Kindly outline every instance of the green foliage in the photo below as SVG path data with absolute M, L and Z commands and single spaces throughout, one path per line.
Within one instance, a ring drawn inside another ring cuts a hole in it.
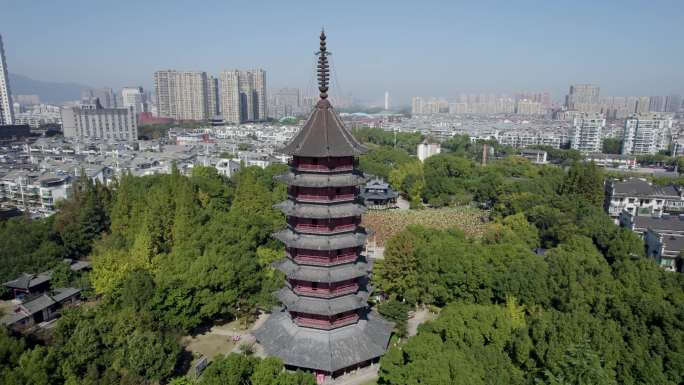
M 405 164 L 406 164 L 416 160 L 410 156 L 409 153 L 402 149 L 398 149 L 388 146 L 381 146 L 376 148 L 375 148 L 366 155 L 361 156 L 359 162 L 359 168 L 363 171 L 372 175 L 386 179 L 389 178 L 391 171 Z
M 407 333 L 408 312 L 411 310 L 412 306 L 405 302 L 403 302 L 393 299 L 391 299 L 382 303 L 378 307 L 378 312 L 387 319 L 395 323 L 395 333 L 401 337 L 405 337 Z
M 605 138 L 604 140 L 603 138 L 602 148 L 602 152 L 606 154 L 620 154 L 622 149 L 622 140 L 617 138 Z
M 474 165 L 467 159 L 447 154 L 438 154 L 425 160 L 424 169 L 424 175 L 426 187 L 423 195 L 426 201 L 430 204 L 438 207 L 448 205 L 454 200 L 455 196 L 465 193 L 465 181 L 471 177 L 474 173 Z
M 506 353 L 507 344 L 516 331 L 511 318 L 504 308 L 493 306 L 455 304 L 445 308 L 437 320 L 421 327 L 418 336 L 411 339 L 400 348 L 393 346 L 381 360 L 379 384 L 414 384 L 418 383 L 437 384 L 502 384 L 523 384 L 523 372 L 516 367 Z
M 402 149 L 409 154 L 416 154 L 418 144 L 422 142 L 424 139 L 423 135 L 419 133 L 391 132 L 385 131 L 379 128 L 366 128 L 354 129 L 352 132 L 356 139 L 363 143 L 368 143 L 381 146 L 390 146 Z
M 578 150 L 572 149 L 561 149 L 549 146 L 540 145 L 537 145 L 529 147 L 533 149 L 538 149 L 542 150 L 547 151 L 547 156 L 550 162 L 559 164 L 564 165 L 568 165 L 578 161 L 582 160 L 582 154 Z
M 560 194 L 573 195 L 591 204 L 599 207 L 603 204 L 604 198 L 604 181 L 601 169 L 592 162 L 588 163 L 582 163 L 576 162 L 571 167 L 562 184 Z
M 220 357 L 212 362 L 204 372 L 199 382 L 200 385 L 223 385 L 227 384 L 254 385 L 315 385 L 315 378 L 310 374 L 299 371 L 293 373 L 284 371 L 284 367 L 282 361 L 276 357 L 271 357 L 264 359 L 242 355 L 234 354 L 229 354 L 228 356 Z
M 50 284 L 51 289 L 62 288 L 67 287 L 76 286 L 77 274 L 70 269 L 69 264 L 65 263 L 57 263 L 53 269 L 51 277 Z
M 74 194 L 72 198 L 60 203 L 60 211 L 48 218 L 32 220 L 25 217 L 14 218 L 0 222 L 0 281 L 4 282 L 16 278 L 21 272 L 36 273 L 48 270 L 61 264 L 63 258 L 82 258 L 90 252 L 93 243 L 109 226 L 108 208 L 111 200 L 111 190 L 99 184 L 94 184 L 88 179 L 76 179 L 73 188 Z
M 653 262 L 644 258 L 644 242 L 631 231 L 617 227 L 603 211 L 603 173 L 593 164 L 572 163 L 567 172 L 556 166 L 537 166 L 516 157 L 508 157 L 485 166 L 474 166 L 461 178 L 455 162 L 438 155 L 433 164 L 425 163 L 426 192 L 434 195 L 434 191 L 453 193 L 461 189 L 472 194 L 479 201 L 492 207 L 493 222 L 479 242 L 450 231 L 439 231 L 413 227 L 386 242 L 385 259 L 377 263 L 374 278 L 375 285 L 393 299 L 403 300 L 410 305 L 421 303 L 446 307 L 435 322 L 421 327 L 418 336 L 391 348 L 381 361 L 379 384 L 449 383 L 600 384 L 678 384 L 683 377 L 684 327 L 680 313 L 684 305 L 683 275 L 664 272 Z M 560 150 L 559 163 L 575 159 L 571 151 Z M 453 144 L 454 151 L 466 152 L 468 143 Z M 547 250 L 542 256 L 531 252 L 539 246 Z M 475 310 L 477 315 L 457 313 Z
M 38 272 L 43 271 L 60 260 L 65 255 L 64 250 L 56 241 L 54 233 L 51 231 L 52 219 L 32 221 L 23 217 L 10 219 L 0 223 L 0 280 L 4 282 L 16 278 L 21 272 Z

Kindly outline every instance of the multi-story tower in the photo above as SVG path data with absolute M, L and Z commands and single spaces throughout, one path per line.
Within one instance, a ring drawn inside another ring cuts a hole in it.
M 666 97 L 666 104 L 665 108 L 666 112 L 671 112 L 675 113 L 679 112 L 680 109 L 682 105 L 682 99 L 681 95 L 675 94 Z
M 590 153 L 601 152 L 603 136 L 602 132 L 606 121 L 601 114 L 582 114 L 582 115 L 575 117 L 573 127 L 571 139 L 571 148 L 578 150 L 584 153 Z
M 142 87 L 124 87 L 121 91 L 122 103 L 122 107 L 128 109 L 132 108 L 135 114 L 147 112 L 146 96 L 144 92 Z
M 254 82 L 253 72 L 249 71 L 238 71 L 238 84 L 240 107 L 240 121 L 242 122 L 255 120 L 256 112 Z
M 207 93 L 208 115 L 209 118 L 219 115 L 219 111 L 220 105 L 219 100 L 219 96 L 218 79 L 209 75 L 207 85 Z
M 207 76 L 205 72 L 197 71 L 187 71 L 161 70 L 154 73 L 155 90 L 157 97 L 157 106 L 159 116 L 168 117 L 178 120 L 204 120 L 208 118 L 207 87 Z
M 253 80 L 253 91 L 255 118 L 254 120 L 258 121 L 262 121 L 267 119 L 267 102 L 266 79 L 266 72 L 262 69 L 256 69 L 251 71 Z
M 365 207 L 359 204 L 359 186 L 366 181 L 364 174 L 357 169 L 358 156 L 367 152 L 366 148 L 358 142 L 345 127 L 327 99 L 329 75 L 325 35 L 321 33 L 318 72 L 320 98 L 307 122 L 298 134 L 282 151 L 292 156 L 289 171 L 277 178 L 288 185 L 288 200 L 278 205 L 287 217 L 288 227 L 274 235 L 286 245 L 286 258 L 277 263 L 277 268 L 286 275 L 286 286 L 277 293 L 284 306 L 274 311 L 267 320 L 254 334 L 267 353 L 281 358 L 287 367 L 313 370 L 319 375 L 334 376 L 348 369 L 366 365 L 385 353 L 393 325 L 369 310 L 367 303 L 370 290 L 368 276 L 370 264 L 361 252 L 368 232 L 358 225 Z
M 109 87 L 102 87 L 104 88 L 92 89 L 88 89 L 82 90 L 81 95 L 81 101 L 85 104 L 94 104 L 96 99 L 99 101 L 100 105 L 104 108 L 115 108 L 119 107 L 116 96 L 113 89 Z
M 637 114 L 633 115 L 625 121 L 622 149 L 622 154 L 631 154 L 635 155 L 646 154 L 655 154 L 661 150 L 667 150 L 672 141 L 672 128 L 673 124 L 672 117 L 667 114 L 651 113 L 642 115 Z
M 235 70 L 226 70 L 221 73 L 219 77 L 219 91 L 220 109 L 223 119 L 227 122 L 237 124 L 241 123 L 240 106 L 239 77 L 239 71 Z
M 9 81 L 9 76 L 2 39 L 0 35 L 0 125 L 10 125 L 14 123 L 13 106 Z
M 266 78 L 265 71 L 260 69 L 253 70 L 226 70 L 221 73 L 219 83 L 219 96 L 223 118 L 228 122 L 237 123 L 267 120 L 267 107 Z
M 566 109 L 578 111 L 584 113 L 589 113 L 598 112 L 599 108 L 599 97 L 600 89 L 598 85 L 584 84 L 576 84 L 570 86 L 569 93 L 566 97 Z
M 423 109 L 424 103 L 423 98 L 419 97 L 413 97 L 412 100 L 412 107 L 411 111 L 412 115 L 423 114 Z
M 640 114 L 646 114 L 649 112 L 650 104 L 650 98 L 647 96 L 641 96 L 640 98 L 639 96 L 636 105 L 635 113 Z

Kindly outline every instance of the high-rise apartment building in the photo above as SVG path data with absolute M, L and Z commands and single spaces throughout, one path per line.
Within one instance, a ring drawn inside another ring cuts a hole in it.
M 137 128 L 137 120 L 133 108 L 104 108 L 97 100 L 92 104 L 84 104 L 79 107 L 63 108 L 61 114 L 64 136 L 69 138 L 84 139 L 116 140 L 133 141 L 137 140 L 138 133 Z
M 157 96 L 157 106 L 159 116 L 172 118 L 178 120 L 206 120 L 208 117 L 208 97 L 207 76 L 206 72 L 198 71 L 189 71 L 162 70 L 154 72 L 155 91 Z
M 649 111 L 652 112 L 664 112 L 666 111 L 665 107 L 666 103 L 666 97 L 662 96 L 651 96 L 649 99 Z
M 115 108 L 119 107 L 116 95 L 113 89 L 108 87 L 104 87 L 102 88 L 92 89 L 88 89 L 82 90 L 81 95 L 81 100 L 83 104 L 95 104 L 95 99 L 99 100 L 100 105 L 104 108 Z
M 668 149 L 672 141 L 672 131 L 673 121 L 671 115 L 660 113 L 649 113 L 647 114 L 635 114 L 629 117 L 625 122 L 623 141 L 622 154 L 631 154 L 635 155 L 646 154 L 655 154 L 659 151 Z
M 241 123 L 240 105 L 239 78 L 239 71 L 235 70 L 226 70 L 221 73 L 219 77 L 219 93 L 220 109 L 223 119 L 227 122 L 237 124 Z
M 572 133 L 570 139 L 572 148 L 584 153 L 589 153 L 600 152 L 602 148 L 603 131 L 606 121 L 601 114 L 595 113 L 585 113 L 574 118 Z
M 256 99 L 253 102 L 255 106 L 255 121 L 262 121 L 267 119 L 267 102 L 266 79 L 266 72 L 262 69 L 254 69 L 254 70 L 247 71 L 252 73 L 253 81 L 253 89 L 254 87 L 253 96 Z
M 213 76 L 209 76 L 207 80 L 207 100 L 208 114 L 209 118 L 220 115 L 219 91 L 218 84 L 218 78 Z
M 144 92 L 142 87 L 125 87 L 121 89 L 122 103 L 122 107 L 127 109 L 132 108 L 136 116 L 138 113 L 147 112 L 146 96 Z
M 9 81 L 9 76 L 3 44 L 2 40 L 2 36 L 0 36 L 0 125 L 10 125 L 14 123 L 13 106 Z
M 219 95 L 221 112 L 225 121 L 233 123 L 239 123 L 251 121 L 261 121 L 267 119 L 267 108 L 266 75 L 264 70 L 257 69 L 255 70 L 226 70 L 222 72 L 219 78 Z
M 516 114 L 521 115 L 543 115 L 546 111 L 541 102 L 535 101 L 528 99 L 522 99 L 517 101 Z
M 423 112 L 423 105 L 424 103 L 422 98 L 420 97 L 413 97 L 412 100 L 412 106 L 411 113 L 415 115 L 418 114 L 422 114 Z
M 666 97 L 665 110 L 666 112 L 675 113 L 679 112 L 681 108 L 682 104 L 682 99 L 681 95 L 675 94 Z
M 569 93 L 566 97 L 566 106 L 568 110 L 573 110 L 585 113 L 593 113 L 599 111 L 599 96 L 600 90 L 599 86 L 590 84 L 576 84 L 570 86 Z
M 640 96 L 642 97 L 638 97 L 636 106 L 635 111 L 635 113 L 640 114 L 647 114 L 649 111 L 651 105 L 650 102 L 650 98 L 647 96 Z
M 297 88 L 282 88 L 274 93 L 268 110 L 270 117 L 279 118 L 286 116 L 292 116 L 305 111 L 303 111 L 302 107 L 301 91 Z

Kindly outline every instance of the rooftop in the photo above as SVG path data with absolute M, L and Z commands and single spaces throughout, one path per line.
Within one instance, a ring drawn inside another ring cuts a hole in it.
M 633 178 L 625 181 L 613 181 L 613 195 L 636 196 L 648 196 L 671 197 L 679 198 L 679 193 L 675 187 L 671 185 L 665 186 L 659 186 L 653 185 L 642 179 Z
M 298 327 L 290 318 L 289 314 L 283 309 L 274 309 L 272 314 L 261 327 L 253 332 L 258 341 L 269 355 L 281 357 L 286 365 L 331 372 L 361 363 L 382 356 L 386 350 L 393 325 L 373 312 L 368 312 L 355 324 L 328 331 L 324 331 L 303 327 Z

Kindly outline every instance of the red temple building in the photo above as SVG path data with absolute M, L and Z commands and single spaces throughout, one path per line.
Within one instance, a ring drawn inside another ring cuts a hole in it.
M 283 306 L 274 310 L 265 323 L 253 333 L 268 355 L 279 356 L 288 368 L 299 368 L 314 371 L 319 377 L 340 375 L 347 371 L 372 363 L 386 352 L 393 325 L 369 309 L 367 302 L 371 290 L 368 277 L 372 266 L 362 252 L 368 233 L 360 224 L 365 208 L 360 202 L 359 187 L 368 180 L 358 169 L 358 156 L 369 151 L 353 137 L 327 99 L 329 72 L 325 34 L 321 32 L 318 71 L 320 99 L 302 129 L 282 151 L 292 157 L 289 171 L 276 178 L 288 185 L 288 200 L 276 205 L 287 216 L 287 227 L 274 235 L 286 246 L 286 257 L 275 265 L 286 277 L 286 284 L 277 295 Z

